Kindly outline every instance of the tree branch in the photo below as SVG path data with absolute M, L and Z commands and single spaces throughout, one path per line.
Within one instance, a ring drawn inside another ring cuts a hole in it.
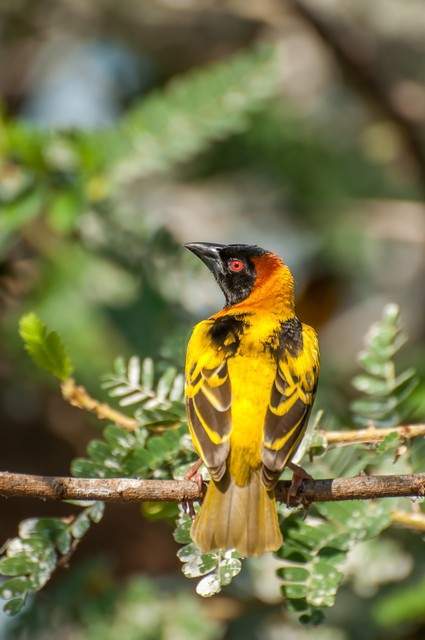
M 196 483 L 188 480 L 147 480 L 122 478 L 104 479 L 95 479 L 41 476 L 4 472 L 0 472 L 0 495 L 4 497 L 28 497 L 57 500 L 97 500 L 113 502 L 170 501 L 194 500 L 200 498 L 200 493 Z M 300 493 L 300 499 L 308 501 L 332 501 L 394 497 L 425 497 L 425 473 L 414 475 L 362 476 L 321 480 L 304 480 Z M 280 481 L 277 486 L 276 495 L 278 500 L 285 501 L 290 484 L 290 481 Z

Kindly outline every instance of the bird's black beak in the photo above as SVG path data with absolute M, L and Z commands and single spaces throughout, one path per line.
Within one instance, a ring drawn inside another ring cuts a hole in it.
M 215 273 L 220 262 L 220 257 L 219 250 L 225 246 L 221 244 L 209 243 L 196 242 L 194 243 L 188 243 L 183 246 L 188 249 L 203 261 L 209 269 Z

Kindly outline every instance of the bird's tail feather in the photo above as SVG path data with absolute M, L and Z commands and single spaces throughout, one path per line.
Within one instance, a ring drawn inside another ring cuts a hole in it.
M 262 482 L 260 470 L 252 471 L 248 484 L 241 486 L 236 485 L 228 474 L 218 483 L 210 482 L 202 505 L 192 525 L 191 534 L 194 541 L 203 553 L 216 549 L 237 549 L 242 556 L 260 555 L 267 552 L 276 550 L 281 546 L 283 541 L 278 522 L 275 499 L 272 493 L 268 491 Z

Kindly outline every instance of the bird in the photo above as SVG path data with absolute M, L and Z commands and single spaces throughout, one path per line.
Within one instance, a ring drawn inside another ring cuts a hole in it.
M 293 276 L 289 268 L 277 254 L 249 244 L 220 244 L 208 242 L 192 242 L 184 245 L 208 267 L 224 294 L 225 304 L 222 309 L 195 325 L 188 343 L 185 367 L 185 396 L 189 429 L 194 448 L 199 457 L 195 470 L 203 463 L 208 469 L 210 480 L 204 497 L 191 525 L 191 538 L 202 552 L 236 549 L 242 557 L 259 555 L 279 549 L 283 543 L 277 512 L 274 490 L 283 469 L 288 465 L 294 472 L 291 488 L 298 489 L 306 473 L 291 461 L 304 436 L 316 391 L 319 372 L 319 350 L 316 330 L 298 320 L 295 312 Z

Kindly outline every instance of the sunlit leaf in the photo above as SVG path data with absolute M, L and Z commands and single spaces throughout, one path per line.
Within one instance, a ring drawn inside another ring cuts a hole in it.
M 35 313 L 29 313 L 21 318 L 19 328 L 21 337 L 24 342 L 26 350 L 33 360 L 40 368 L 45 370 L 61 380 L 64 380 L 72 375 L 73 368 L 71 361 L 59 336 L 56 332 L 50 331 L 47 327 L 38 317 Z

